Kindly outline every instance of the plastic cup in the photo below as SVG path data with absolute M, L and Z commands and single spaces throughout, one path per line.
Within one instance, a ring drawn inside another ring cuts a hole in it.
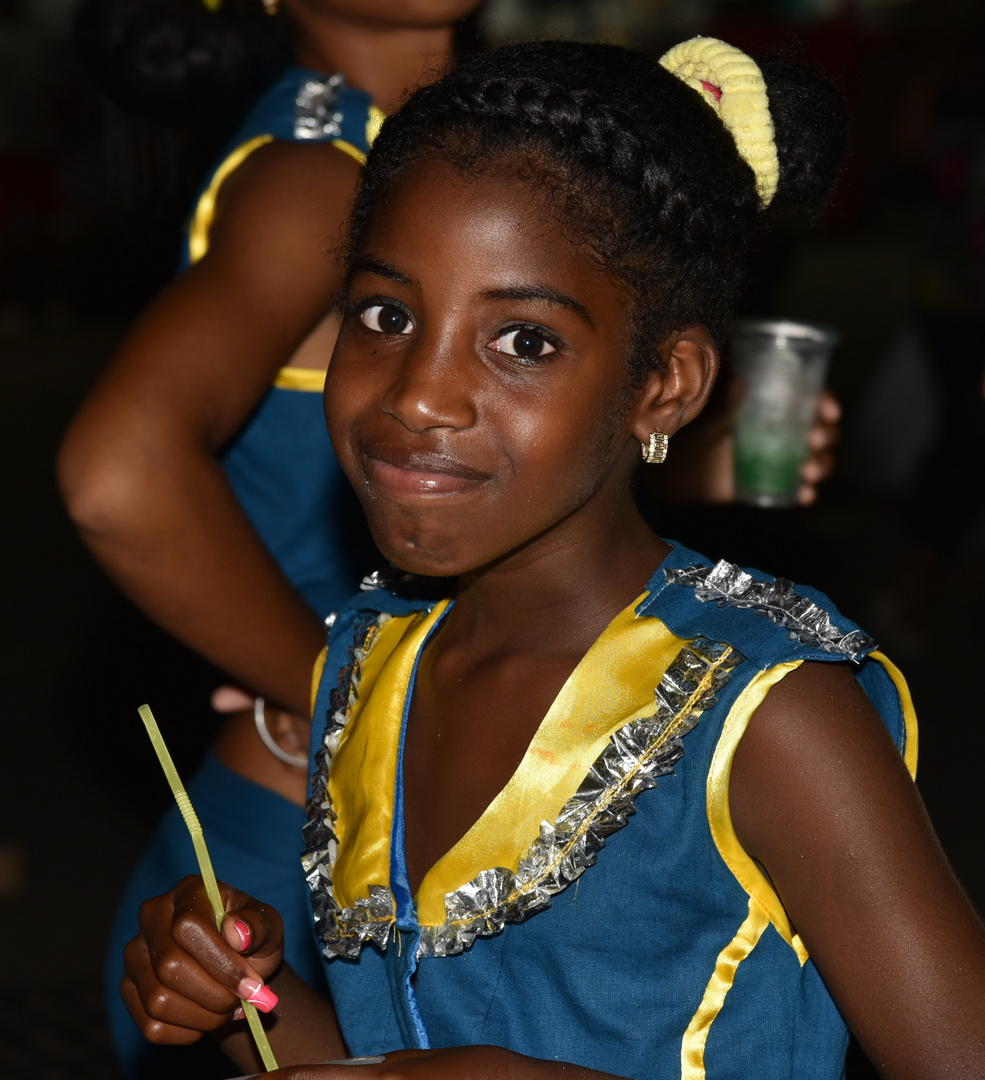
M 784 320 L 745 319 L 735 322 L 730 337 L 730 353 L 735 371 L 743 387 L 743 396 L 733 418 L 735 484 L 737 501 L 763 507 L 781 507 L 795 505 L 800 484 L 799 469 L 808 456 L 807 435 L 814 421 L 818 396 L 823 386 L 832 350 L 840 336 L 828 327 Z

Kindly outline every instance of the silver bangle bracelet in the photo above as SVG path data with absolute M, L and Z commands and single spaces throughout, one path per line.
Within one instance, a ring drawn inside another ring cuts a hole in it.
M 257 695 L 254 705 L 254 718 L 257 731 L 266 748 L 279 760 L 287 765 L 306 769 L 308 764 L 307 756 L 293 755 L 284 750 L 275 740 L 267 728 L 265 717 L 265 699 Z

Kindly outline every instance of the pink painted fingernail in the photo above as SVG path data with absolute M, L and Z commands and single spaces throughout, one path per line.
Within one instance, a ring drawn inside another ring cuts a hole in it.
M 242 999 L 252 1004 L 261 1012 L 268 1013 L 277 1005 L 279 999 L 275 993 L 262 983 L 254 979 L 244 978 L 237 987 L 237 992 Z
M 232 1020 L 237 1021 L 245 1019 L 245 1011 L 242 1006 L 237 1006 L 232 1015 Z
M 244 952 L 249 948 L 252 941 L 252 931 L 248 924 L 240 920 L 233 921 L 233 928 L 237 934 L 240 940 L 239 951 Z

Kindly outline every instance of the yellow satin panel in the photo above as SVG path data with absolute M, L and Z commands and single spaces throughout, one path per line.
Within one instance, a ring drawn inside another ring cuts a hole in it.
M 260 147 L 274 140 L 272 135 L 264 134 L 255 137 L 242 144 L 229 154 L 215 172 L 207 188 L 200 197 L 196 206 L 189 229 L 189 245 L 190 261 L 194 264 L 206 254 L 209 244 L 209 234 L 215 215 L 215 207 L 219 191 L 223 182 L 252 153 Z
M 310 713 L 313 715 L 318 691 L 326 662 L 328 649 L 326 644 L 321 651 L 316 659 L 312 674 L 310 702 Z
M 739 883 L 750 897 L 755 900 L 782 937 L 794 950 L 801 964 L 806 963 L 809 955 L 799 936 L 794 933 L 783 905 L 765 876 L 742 847 L 734 832 L 729 805 L 729 778 L 735 751 L 753 714 L 772 687 L 800 665 L 801 660 L 781 664 L 757 674 L 740 694 L 726 719 L 712 762 L 707 783 L 707 814 L 712 835 L 720 854 Z
M 918 755 L 918 725 L 915 710 L 908 687 L 901 672 L 880 650 L 874 650 L 869 656 L 884 667 L 899 695 L 904 719 L 905 731 L 904 762 L 912 778 L 916 779 Z
M 707 986 L 700 1005 L 684 1034 L 681 1051 L 681 1080 L 705 1080 L 704 1052 L 711 1025 L 721 1011 L 727 994 L 732 987 L 738 966 L 753 950 L 770 923 L 770 919 L 754 898 L 750 897 L 747 916 L 733 939 L 718 955 L 714 972 Z
M 273 385 L 278 388 L 295 391 L 319 393 L 323 392 L 327 370 L 313 369 L 289 366 L 285 366 L 279 370 L 275 378 Z
M 429 613 L 417 613 L 383 621 L 370 649 L 361 664 L 356 699 L 330 770 L 328 789 L 337 818 L 335 826 L 339 849 L 332 876 L 335 901 L 344 909 L 369 896 L 369 885 L 390 886 L 390 849 L 399 745 L 403 710 L 415 661 L 426 637 L 449 603 L 444 600 Z
M 612 621 L 575 668 L 547 713 L 513 776 L 466 835 L 430 869 L 422 882 L 416 902 L 421 925 L 441 925 L 447 919 L 443 898 L 487 869 L 503 867 L 515 872 L 523 855 L 538 836 L 542 821 L 554 822 L 563 806 L 574 794 L 615 731 L 627 723 L 654 713 L 654 690 L 683 644 L 655 617 L 636 618 L 635 609 L 648 594 L 644 593 Z

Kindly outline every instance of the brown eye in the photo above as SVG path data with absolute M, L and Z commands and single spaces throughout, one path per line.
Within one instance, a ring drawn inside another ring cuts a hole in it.
M 507 331 L 494 340 L 491 347 L 495 350 L 523 359 L 535 359 L 544 357 L 556 351 L 556 346 L 550 342 L 544 334 L 531 328 L 518 327 Z
M 363 325 L 375 332 L 387 334 L 405 334 L 410 332 L 411 321 L 408 315 L 400 308 L 393 305 L 383 304 L 373 304 L 359 313 L 359 318 Z

